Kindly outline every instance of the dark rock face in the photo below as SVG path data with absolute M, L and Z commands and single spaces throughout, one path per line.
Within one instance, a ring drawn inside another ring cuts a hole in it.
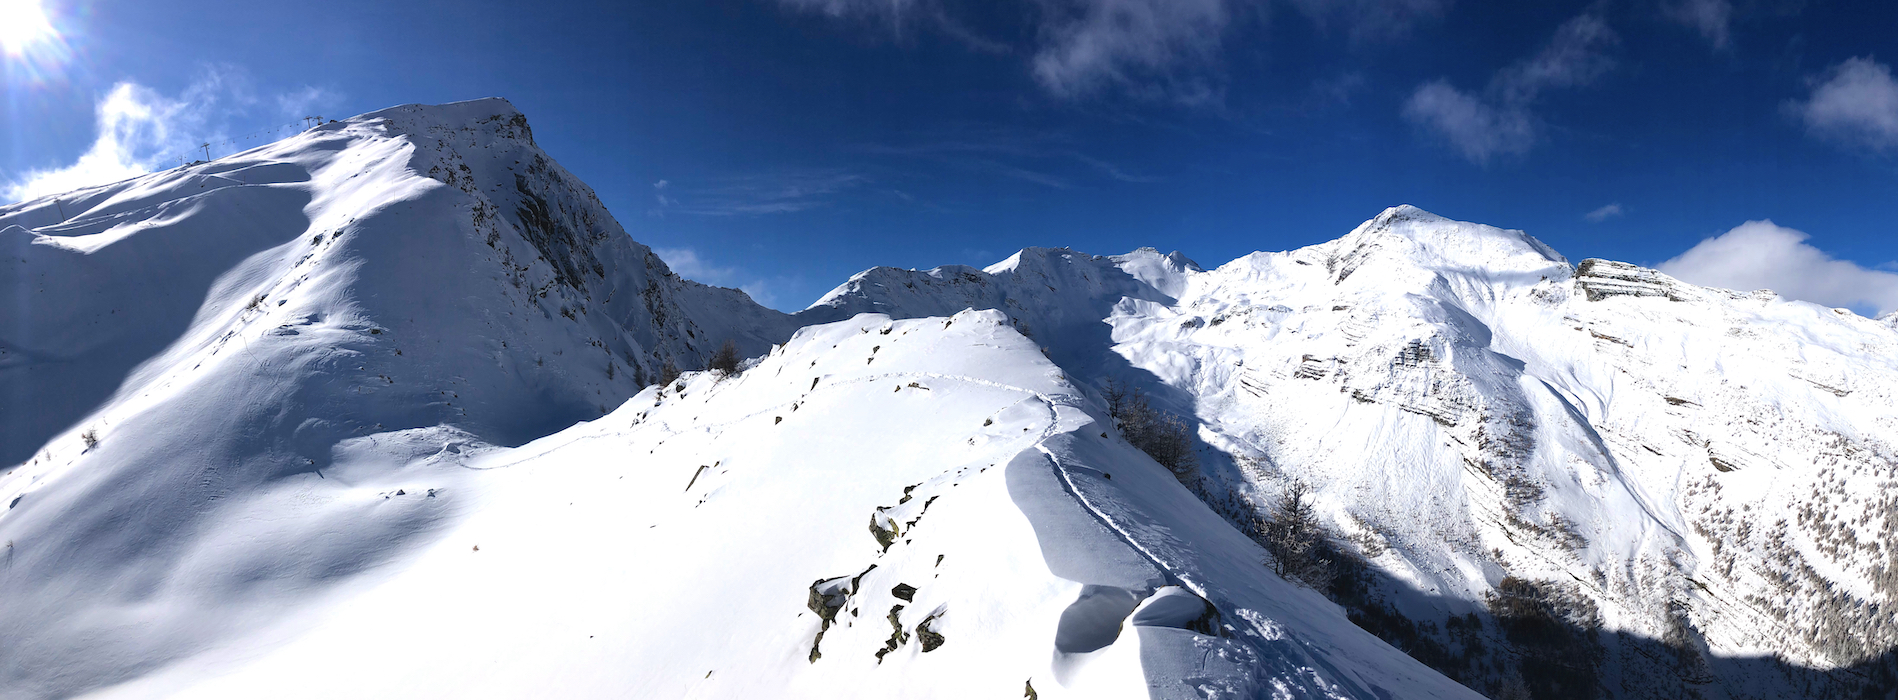
M 529 165 L 527 174 L 515 173 L 515 185 L 521 204 L 515 211 L 521 234 L 552 267 L 556 282 L 578 291 L 585 291 L 588 277 L 605 277 L 606 269 L 594 254 L 594 248 L 606 239 L 606 230 L 585 210 L 571 211 L 550 202 L 536 190 L 528 176 L 545 170 L 545 165 L 537 160 Z
M 940 617 L 941 613 L 935 613 L 928 617 L 916 627 L 916 634 L 924 653 L 932 651 L 942 646 L 945 641 L 944 636 L 933 629 L 934 625 Z

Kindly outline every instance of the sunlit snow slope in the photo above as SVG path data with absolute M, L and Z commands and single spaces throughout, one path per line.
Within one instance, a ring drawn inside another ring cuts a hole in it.
M 399 107 L 316 128 L 298 137 L 227 158 L 0 209 L 0 459 L 13 466 L 0 481 L 0 695 L 60 696 L 135 675 L 275 614 L 288 603 L 393 558 L 444 515 L 428 500 L 384 501 L 372 493 L 419 449 L 440 450 L 443 444 L 518 444 L 604 414 L 651 382 L 667 363 L 696 367 L 725 338 L 756 355 L 790 335 L 789 318 L 754 304 L 740 292 L 683 281 L 621 230 L 587 188 L 535 147 L 524 118 L 503 100 L 486 100 L 435 107 Z M 351 440 L 410 427 L 438 431 L 428 444 Z
M 1394 207 L 1337 240 L 1283 253 L 1256 253 L 1213 269 L 1148 248 L 1112 258 L 1033 247 L 989 268 L 869 269 L 796 316 L 761 308 L 740 292 L 683 281 L 620 228 L 587 187 L 535 147 L 525 119 L 503 100 L 385 109 L 233 157 L 1 208 L 0 216 L 0 660 L 0 697 L 1020 697 L 1659 698 L 1882 697 L 1898 684 L 1898 549 L 1898 320 L 1681 283 L 1652 270 L 1595 259 L 1575 265 L 1528 235 Z M 1311 487 L 1338 574 L 1315 590 L 1279 579 L 1254 541 L 1274 499 L 1296 483 Z M 1180 479 L 1123 440 L 1101 401 L 1108 381 L 1137 390 L 1196 429 L 1200 472 Z M 699 367 L 727 339 L 750 357 L 737 373 L 669 373 Z
M 516 449 L 427 457 L 413 464 L 406 497 L 361 493 L 385 509 L 418 502 L 459 515 L 431 546 L 350 588 L 348 599 L 259 635 L 292 640 L 260 654 L 245 639 L 118 690 L 127 697 L 171 692 L 189 697 L 798 697 L 933 698 L 1020 697 L 1031 687 L 1041 698 L 1475 697 L 1466 690 L 1360 631 L 1318 595 L 1261 573 L 1258 548 L 1206 509 L 1165 470 L 1115 437 L 1058 369 L 992 311 L 898 322 L 874 314 L 808 329 L 734 377 L 694 372 L 675 384 L 647 389 L 612 414 Z
M 1890 324 L 1775 296 L 1696 287 L 1631 265 L 1591 259 L 1577 266 L 1524 233 L 1450 221 L 1410 207 L 1397 206 L 1338 240 L 1284 253 L 1255 253 L 1208 272 L 1150 250 L 1112 258 L 1033 248 L 990 270 L 874 271 L 860 275 L 814 307 L 872 308 L 903 317 L 917 287 L 1034 325 L 1050 309 L 1090 307 L 1112 341 L 1060 353 L 1070 334 L 1044 340 L 1084 384 L 1114 379 L 1144 387 L 1197 422 L 1208 462 L 1203 494 L 1241 525 L 1293 481 L 1309 484 L 1340 546 L 1365 568 L 1366 591 L 1332 591 L 1368 626 L 1478 689 L 1506 694 L 1521 681 L 1537 697 L 1829 697 L 1888 682 L 1898 630 L 1890 609 L 1898 596 L 1898 472 L 1898 335 Z M 1500 620 L 1451 617 L 1495 611 L 1505 577 L 1530 582 L 1565 613 L 1573 639 L 1536 640 Z
M 1262 552 L 1100 419 L 1099 408 L 1002 315 L 953 302 L 914 322 L 832 308 L 793 318 L 755 305 L 741 293 L 684 282 L 622 231 L 585 186 L 535 148 L 525 120 L 502 100 L 378 111 L 230 158 L 1 209 L 0 392 L 8 470 L 0 478 L 0 697 L 1022 697 L 1473 697 L 1468 691 L 1350 624 L 1335 605 L 1264 572 Z M 737 376 L 703 373 L 655 386 L 668 367 L 698 367 L 726 339 L 754 358 Z M 1074 327 L 1103 328 L 1092 306 L 1080 305 Z

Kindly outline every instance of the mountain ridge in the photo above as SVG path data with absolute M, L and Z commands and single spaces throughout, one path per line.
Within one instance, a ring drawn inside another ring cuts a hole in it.
M 615 223 L 591 189 L 540 150 L 519 110 L 495 99 L 384 109 L 221 160 L 0 208 L 0 277 L 16 302 L 0 315 L 0 396 L 7 396 L 0 535 L 8 539 L 0 629 L 21 651 L 0 662 L 0 696 L 253 695 L 264 679 L 325 659 L 415 695 L 555 678 L 564 654 L 671 655 L 691 677 L 640 664 L 560 686 L 572 693 L 649 692 L 834 694 L 841 687 L 946 697 L 1022 686 L 968 669 L 1007 668 L 1047 697 L 1250 697 L 1280 687 L 1313 697 L 1494 696 L 1730 697 L 1857 692 L 1889 669 L 1898 631 L 1880 611 L 1898 591 L 1895 449 L 1880 436 L 1898 427 L 1898 331 L 1891 323 L 1762 294 L 1697 287 L 1631 264 L 1568 259 L 1526 233 L 1448 220 L 1402 204 L 1335 240 L 1205 268 L 1178 252 L 1095 256 L 1064 248 L 1027 248 L 988 268 L 866 269 L 796 315 L 770 311 L 737 291 L 684 281 Z M 1275 576 L 1254 540 L 1277 498 L 1302 483 L 1342 567 L 1323 598 Z M 1183 421 L 1200 467 L 1180 480 L 1123 440 L 1107 394 L 1127 389 Z M 441 650 L 430 663 L 467 675 L 449 685 L 411 685 L 398 664 L 335 647 L 370 637 Z M 508 678 L 480 659 L 485 618 L 547 646 Z M 661 627 L 616 597 L 653 579 L 690 582 Z M 460 606 L 493 610 L 415 630 L 393 622 L 461 579 Z M 550 582 L 516 573 L 536 569 L 598 578 L 545 621 L 531 614 Z M 622 635 L 590 652 L 578 634 L 591 609 L 611 610 Z M 749 357 L 730 375 L 696 370 L 725 339 Z M 728 604 L 739 568 L 772 592 L 752 603 Z M 939 573 L 912 538 L 977 567 Z M 305 694 L 364 692 L 347 677 Z M 926 592 L 916 601 L 879 592 L 898 583 Z M 728 650 L 704 641 L 723 634 L 751 639 Z M 724 627 L 673 638 L 703 617 Z M 1522 606 L 1556 616 L 1527 629 Z

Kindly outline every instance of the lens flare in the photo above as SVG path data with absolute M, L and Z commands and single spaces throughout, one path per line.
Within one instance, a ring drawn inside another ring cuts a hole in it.
M 48 7 L 45 0 L 0 0 L 0 86 L 11 89 L 41 85 L 63 79 L 66 65 L 75 57 L 67 35 L 66 18 L 60 15 L 57 7 Z
M 57 39 L 57 34 L 39 0 L 0 0 L 0 48 L 8 57 L 15 58 L 24 56 L 42 44 L 51 43 Z

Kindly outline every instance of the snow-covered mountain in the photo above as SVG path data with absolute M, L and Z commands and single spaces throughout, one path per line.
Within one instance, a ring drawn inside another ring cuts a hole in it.
M 609 412 L 672 365 L 696 367 L 726 338 L 753 355 L 788 337 L 792 322 L 740 293 L 684 281 L 621 230 L 587 187 L 536 148 L 524 118 L 503 100 L 485 100 L 438 107 L 400 107 L 322 126 L 295 138 L 219 160 L 0 209 L 0 286 L 9 297 L 0 322 L 0 456 L 16 466 L 0 478 L 0 537 L 8 541 L 0 568 L 0 695 L 56 696 L 130 677 L 275 614 L 298 595 L 395 559 L 444 517 L 425 502 L 361 498 L 419 451 L 459 444 L 517 445 Z M 439 438 L 418 442 L 374 438 L 410 428 L 433 430 Z
M 0 412 L 0 541 L 0 697 L 1352 697 L 1835 697 L 1889 690 L 1898 630 L 1888 609 L 1898 594 L 1897 325 L 1772 296 L 1700 288 L 1624 263 L 1568 260 L 1529 236 L 1394 207 L 1340 239 L 1290 252 L 1253 254 L 1214 269 L 1148 248 L 1113 258 L 1031 247 L 990 268 L 869 269 L 794 316 L 756 306 L 740 292 L 683 281 L 621 230 L 588 188 L 535 147 L 524 117 L 500 99 L 368 113 L 242 155 L 0 209 Z M 1272 573 L 1259 527 L 1295 484 L 1310 488 L 1334 574 L 1316 590 Z M 1129 443 L 1109 412 L 1108 388 L 1135 390 L 1191 426 L 1200 468 L 1180 478 Z M 727 339 L 750 357 L 733 373 L 695 370 Z
M 1898 337 L 1890 324 L 1775 296 L 1695 287 L 1648 269 L 1596 259 L 1576 266 L 1525 233 L 1445 220 L 1412 207 L 1396 207 L 1337 240 L 1285 253 L 1256 253 L 1210 271 L 1150 250 L 1109 258 L 1058 250 L 1029 250 L 990 270 L 872 271 L 837 289 L 819 305 L 901 314 L 913 290 L 1003 311 L 1032 327 L 1046 309 L 1090 302 L 1111 333 L 1111 343 L 1077 351 L 1091 378 L 1144 383 L 1190 411 L 1209 450 L 1206 497 L 1239 523 L 1291 483 L 1310 485 L 1333 534 L 1362 569 L 1331 590 L 1358 621 L 1474 687 L 1504 694 L 1521 677 L 1527 690 L 1566 696 L 1548 678 L 1589 678 L 1619 697 L 1832 697 L 1891 670 L 1898 629 L 1888 606 L 1898 601 L 1898 453 L 1888 438 L 1898 426 Z M 1490 652 L 1472 651 L 1467 629 L 1524 590 L 1568 616 L 1550 640 L 1510 632 L 1508 620 L 1481 623 Z M 1096 355 L 1110 351 L 1125 362 L 1125 375 Z M 1137 290 L 1102 289 L 1107 278 Z

